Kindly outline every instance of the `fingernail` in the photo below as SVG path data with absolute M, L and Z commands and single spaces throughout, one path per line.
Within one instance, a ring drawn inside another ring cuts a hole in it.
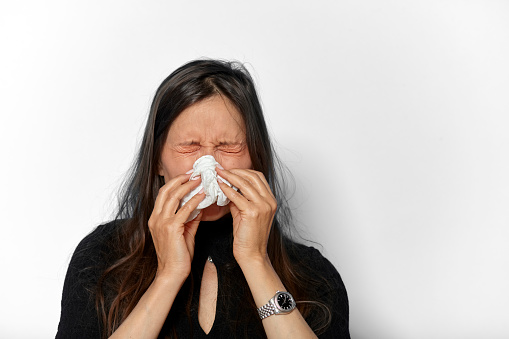
M 192 169 L 188 171 L 184 174 L 189 174 L 193 173 L 194 169 Z
M 197 193 L 200 194 L 204 193 L 204 188 L 203 188 Z
M 217 162 L 216 166 L 221 169 L 225 169 L 218 163 Z

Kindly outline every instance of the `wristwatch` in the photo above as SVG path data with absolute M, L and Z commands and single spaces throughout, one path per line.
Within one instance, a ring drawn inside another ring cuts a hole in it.
M 293 297 L 289 292 L 285 292 L 277 291 L 274 297 L 270 299 L 268 303 L 264 305 L 257 309 L 259 315 L 261 319 L 268 317 L 274 314 L 278 315 L 279 314 L 285 314 L 289 313 L 296 307 L 296 303 Z

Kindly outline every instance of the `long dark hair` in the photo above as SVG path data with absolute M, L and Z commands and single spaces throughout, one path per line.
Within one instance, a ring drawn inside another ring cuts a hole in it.
M 310 325 L 317 331 L 323 330 L 330 323 L 330 312 L 326 301 L 320 301 L 313 290 L 303 286 L 302 282 L 328 283 L 321 278 L 311 274 L 311 270 L 291 260 L 289 254 L 293 242 L 288 237 L 292 226 L 290 210 L 286 201 L 280 173 L 280 164 L 273 150 L 253 80 L 241 63 L 215 60 L 196 60 L 183 65 L 166 78 L 158 88 L 153 101 L 139 152 L 119 196 L 119 207 L 116 218 L 120 226 L 112 241 L 114 259 L 112 264 L 107 267 L 99 281 L 96 296 L 96 306 L 105 337 L 111 335 L 126 318 L 153 281 L 157 268 L 157 259 L 148 224 L 159 189 L 165 182 L 158 174 L 158 166 L 163 146 L 172 123 L 184 109 L 204 99 L 217 95 L 227 98 L 241 114 L 245 125 L 247 145 L 254 169 L 264 173 L 279 204 L 268 241 L 268 254 L 272 264 L 286 288 L 294 295 L 295 299 L 308 301 L 297 305 L 304 318 L 309 316 L 312 308 L 318 306 L 325 310 L 326 315 Z M 226 281 L 226 285 L 240 282 L 245 299 L 251 301 L 248 310 L 238 317 L 237 325 L 241 326 L 249 320 L 256 319 L 256 308 L 248 287 L 238 266 L 232 268 L 233 278 Z M 187 287 L 192 281 L 192 274 L 179 294 L 184 294 L 175 300 L 172 309 L 183 309 L 190 321 L 189 306 L 193 290 Z M 168 324 L 170 336 L 176 337 L 175 325 L 171 320 Z M 260 321 L 261 337 L 263 332 Z

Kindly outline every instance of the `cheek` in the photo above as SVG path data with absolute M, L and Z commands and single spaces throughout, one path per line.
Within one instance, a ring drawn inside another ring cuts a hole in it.
M 176 159 L 169 161 L 164 161 L 162 166 L 164 174 L 165 180 L 166 182 L 170 180 L 179 175 L 184 174 L 191 169 L 192 169 L 195 159 Z

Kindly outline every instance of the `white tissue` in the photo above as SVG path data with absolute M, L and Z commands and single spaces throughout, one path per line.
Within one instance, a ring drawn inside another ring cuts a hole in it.
M 197 177 L 201 176 L 201 182 L 199 186 L 194 189 L 188 194 L 181 199 L 180 208 L 186 203 L 203 188 L 205 195 L 206 195 L 204 199 L 191 214 L 188 219 L 187 222 L 197 217 L 201 210 L 215 203 L 219 206 L 224 206 L 228 204 L 230 200 L 226 196 L 221 190 L 217 180 L 220 180 L 231 187 L 233 186 L 226 180 L 217 175 L 216 166 L 220 166 L 213 156 L 209 155 L 205 155 L 198 159 L 193 166 L 193 171 L 190 180 L 196 180 Z

